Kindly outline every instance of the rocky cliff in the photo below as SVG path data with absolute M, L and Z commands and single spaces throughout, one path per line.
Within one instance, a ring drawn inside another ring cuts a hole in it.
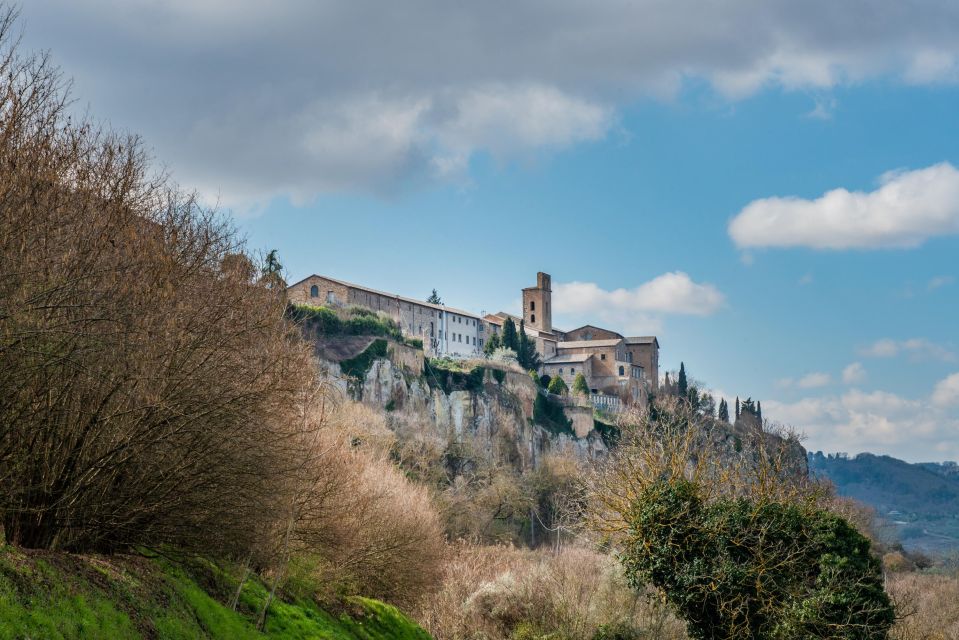
M 373 360 L 361 381 L 343 376 L 337 363 L 325 361 L 321 364 L 344 394 L 367 405 L 385 411 L 389 424 L 398 430 L 410 423 L 429 424 L 437 436 L 450 443 L 467 439 L 484 448 L 487 455 L 510 459 L 519 470 L 534 468 L 542 457 L 551 451 L 565 451 L 587 458 L 604 457 L 609 450 L 603 436 L 595 430 L 591 407 L 563 406 L 563 412 L 570 424 L 570 428 L 560 430 L 549 424 L 537 424 L 534 418 L 534 403 L 540 391 L 529 376 L 518 372 L 485 368 L 472 381 L 468 388 L 446 388 L 431 376 L 429 370 L 419 375 L 409 364 L 409 355 L 391 345 L 387 357 Z

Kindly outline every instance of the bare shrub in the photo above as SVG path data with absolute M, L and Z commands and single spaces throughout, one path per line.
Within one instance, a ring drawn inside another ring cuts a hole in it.
M 685 638 L 682 625 L 657 601 L 628 588 L 614 559 L 583 548 L 565 548 L 558 552 L 522 549 L 509 546 L 474 546 L 460 542 L 454 546 L 442 588 L 434 597 L 423 602 L 418 611 L 418 619 L 438 640 L 503 639 L 526 635 L 533 637 L 558 637 L 571 640 L 591 640 L 602 630 L 618 630 L 626 635 L 616 637 L 657 638 L 665 640 Z
M 331 403 L 329 389 L 324 389 L 304 408 L 302 433 L 310 435 L 299 446 L 305 454 L 304 464 L 291 482 L 291 501 L 287 519 L 280 522 L 272 539 L 282 541 L 270 560 L 276 584 L 285 581 L 289 570 L 298 589 L 309 591 L 311 596 L 328 603 L 346 595 L 358 594 L 379 598 L 406 608 L 437 587 L 442 573 L 445 545 L 440 519 L 425 487 L 414 485 L 387 459 L 383 443 L 388 439 L 375 419 L 363 426 L 362 419 L 374 417 L 365 406 L 338 398 Z
M 949 640 L 959 637 L 959 577 L 917 573 L 895 573 L 888 576 L 887 589 L 895 602 L 900 619 L 889 634 L 895 640 Z
M 20 56 L 9 39 L 13 15 L 8 12 L 0 23 L 0 321 L 0 512 L 8 541 L 32 547 L 109 550 L 136 545 L 172 544 L 192 549 L 239 553 L 254 544 L 262 523 L 276 518 L 277 497 L 294 454 L 288 420 L 310 366 L 307 353 L 283 318 L 283 301 L 274 293 L 247 280 L 235 257 L 243 252 L 231 227 L 160 176 L 153 178 L 139 140 L 66 118 L 67 86 L 45 56 Z

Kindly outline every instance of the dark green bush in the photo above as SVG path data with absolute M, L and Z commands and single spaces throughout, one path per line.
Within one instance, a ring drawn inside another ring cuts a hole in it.
M 287 315 L 300 326 L 305 335 L 310 336 L 366 335 L 388 337 L 398 341 L 404 340 L 400 326 L 391 319 L 383 317 L 370 310 L 352 306 L 347 313 L 348 317 L 344 319 L 335 311 L 326 307 L 290 304 L 287 308 Z
M 432 388 L 439 388 L 449 395 L 452 391 L 463 390 L 477 392 L 482 391 L 485 372 L 485 367 L 475 367 L 466 372 L 456 367 L 456 363 L 448 360 L 438 359 L 426 359 L 424 363 L 424 375 L 428 385 Z
M 621 558 L 631 585 L 639 587 L 650 583 L 660 589 L 681 618 L 687 622 L 690 637 L 697 639 L 767 638 L 776 640 L 818 638 L 869 640 L 885 639 L 894 620 L 894 610 L 884 590 L 880 562 L 871 554 L 869 541 L 838 515 L 809 505 L 775 502 L 755 503 L 746 498 L 724 499 L 705 504 L 696 485 L 684 479 L 663 480 L 650 485 L 634 504 L 629 535 Z
M 542 426 L 552 433 L 557 434 L 564 434 L 576 437 L 572 427 L 572 423 L 566 416 L 561 405 L 542 393 L 537 392 L 533 407 L 533 422 Z
M 496 380 L 498 384 L 502 384 L 505 379 L 505 372 L 499 369 L 492 369 L 492 377 Z
M 369 371 L 374 360 L 387 357 L 388 354 L 387 343 L 384 339 L 376 339 L 362 352 L 354 357 L 340 362 L 340 366 L 343 373 L 348 376 L 363 379 Z
M 607 448 L 612 448 L 619 442 L 621 435 L 620 429 L 614 425 L 598 420 L 594 419 L 593 424 L 595 429 L 600 435 Z

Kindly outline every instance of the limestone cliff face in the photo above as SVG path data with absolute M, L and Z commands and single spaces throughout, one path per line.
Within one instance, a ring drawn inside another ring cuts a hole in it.
M 529 376 L 511 371 L 503 372 L 502 379 L 498 381 L 491 371 L 486 371 L 480 388 L 473 390 L 453 390 L 448 393 L 436 385 L 431 387 L 423 376 L 418 376 L 388 359 L 374 360 L 361 384 L 347 384 L 345 380 L 338 380 L 339 387 L 354 399 L 385 411 L 391 424 L 398 426 L 405 422 L 416 421 L 431 424 L 437 435 L 451 442 L 471 438 L 472 442 L 484 447 L 488 454 L 509 457 L 520 470 L 534 468 L 542 457 L 550 451 L 567 451 L 582 457 L 603 457 L 609 452 L 601 435 L 594 430 L 591 408 L 569 407 L 564 409 L 575 434 L 553 432 L 533 422 L 533 404 L 539 391 Z M 339 371 L 335 365 L 328 364 L 327 369 L 332 373 Z

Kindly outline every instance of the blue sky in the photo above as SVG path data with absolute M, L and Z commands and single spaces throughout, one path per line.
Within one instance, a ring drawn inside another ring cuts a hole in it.
M 278 249 L 292 281 L 317 272 L 416 297 L 437 288 L 448 304 L 477 311 L 518 310 L 519 291 L 541 270 L 553 274 L 559 326 L 591 321 L 632 334 L 658 334 L 666 369 L 685 362 L 692 375 L 723 395 L 760 398 L 767 416 L 806 432 L 808 449 L 883 452 L 910 460 L 959 459 L 959 116 L 959 12 L 945 2 L 904 13 L 896 3 L 873 2 L 869 21 L 852 8 L 795 15 L 789 3 L 732 2 L 700 12 L 697 3 L 596 3 L 593 8 L 532 2 L 470 10 L 423 2 L 387 17 L 375 5 L 327 3 L 321 11 L 295 0 L 265 8 L 212 1 L 134 2 L 38 0 L 22 10 L 27 46 L 47 49 L 73 79 L 77 103 L 120 127 L 138 131 L 180 183 L 231 210 L 253 249 Z

